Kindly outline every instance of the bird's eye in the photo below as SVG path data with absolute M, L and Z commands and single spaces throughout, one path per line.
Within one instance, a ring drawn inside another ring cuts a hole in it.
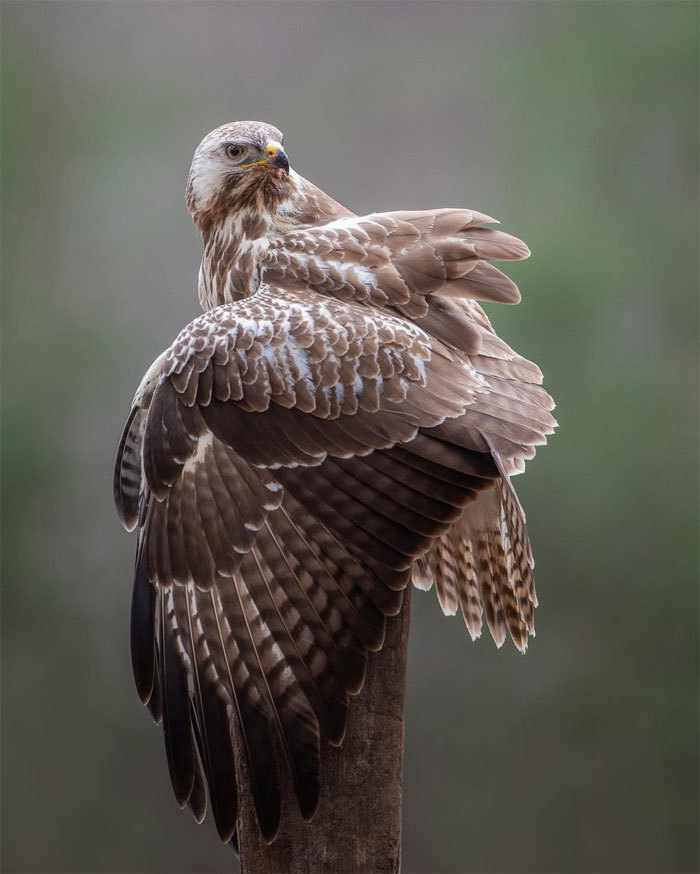
M 243 157 L 246 151 L 245 147 L 235 144 L 228 144 L 225 149 L 225 152 L 228 157 L 233 160 L 238 160 Z

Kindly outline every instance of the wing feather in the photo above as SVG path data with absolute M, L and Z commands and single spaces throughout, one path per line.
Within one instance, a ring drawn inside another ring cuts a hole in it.
M 443 209 L 421 212 L 397 212 L 374 214 L 362 217 L 344 217 L 321 226 L 289 232 L 269 246 L 262 260 L 263 275 L 266 281 L 303 286 L 321 294 L 375 307 L 386 307 L 414 321 L 440 340 L 468 353 L 479 353 L 480 335 L 450 299 L 471 299 L 513 304 L 521 300 L 517 285 L 488 261 L 522 260 L 530 255 L 523 242 L 501 231 L 481 226 L 495 221 L 482 214 L 460 209 Z

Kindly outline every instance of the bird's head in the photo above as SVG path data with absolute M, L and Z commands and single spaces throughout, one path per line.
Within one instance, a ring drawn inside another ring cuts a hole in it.
M 290 196 L 294 186 L 289 174 L 289 162 L 282 145 L 283 134 L 273 126 L 258 121 L 241 121 L 223 125 L 208 134 L 195 151 L 188 179 L 187 205 L 197 225 L 217 223 L 242 210 L 274 212 L 277 205 Z

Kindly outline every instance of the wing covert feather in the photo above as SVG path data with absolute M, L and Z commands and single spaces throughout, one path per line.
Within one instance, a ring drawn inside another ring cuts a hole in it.
M 495 221 L 486 215 L 463 209 L 442 209 L 419 212 L 388 212 L 359 217 L 343 217 L 321 226 L 290 231 L 270 244 L 262 259 L 263 280 L 291 287 L 297 286 L 344 301 L 388 309 L 412 320 L 438 338 L 468 353 L 479 352 L 479 334 L 450 299 L 469 299 L 518 304 L 520 297 L 517 285 L 489 261 L 521 260 L 529 256 L 529 250 L 522 241 L 499 230 L 482 226 Z

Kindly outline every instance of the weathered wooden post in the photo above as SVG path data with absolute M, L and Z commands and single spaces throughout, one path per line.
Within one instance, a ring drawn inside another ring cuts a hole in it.
M 246 779 L 240 780 L 238 830 L 241 866 L 243 874 L 303 873 L 376 872 L 391 874 L 400 871 L 401 849 L 401 813 L 404 734 L 404 707 L 410 610 L 410 584 L 406 590 L 403 607 L 399 615 L 388 620 L 385 646 L 379 653 L 370 654 L 365 684 L 360 694 L 352 698 L 346 736 L 341 748 L 322 746 L 320 803 L 313 820 L 308 824 L 300 817 L 289 781 L 282 784 L 283 815 L 279 835 L 269 846 L 260 834 L 251 794 L 248 789 L 245 757 L 238 743 L 236 749 L 237 767 Z M 286 770 L 280 762 L 280 774 Z

